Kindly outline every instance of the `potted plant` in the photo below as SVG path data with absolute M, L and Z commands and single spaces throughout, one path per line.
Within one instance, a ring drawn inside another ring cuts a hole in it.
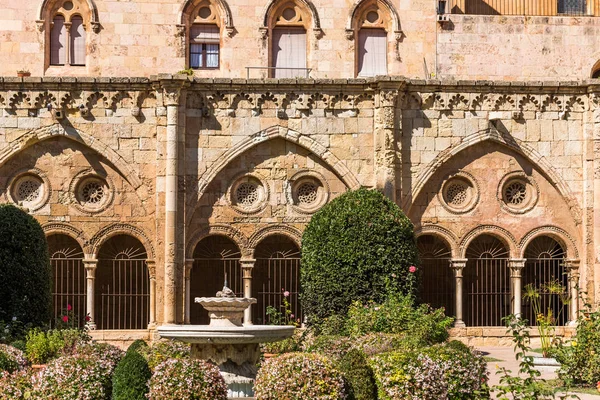
M 31 74 L 29 70 L 23 69 L 17 71 L 17 76 L 20 77 L 29 77 Z

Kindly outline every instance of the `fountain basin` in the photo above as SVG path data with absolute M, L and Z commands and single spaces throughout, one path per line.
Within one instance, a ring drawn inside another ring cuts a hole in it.
M 272 342 L 279 341 L 290 337 L 293 335 L 295 328 L 291 326 L 250 325 L 239 327 L 200 325 L 168 325 L 158 327 L 158 332 L 161 337 L 179 340 L 187 343 L 206 344 L 248 344 Z
M 203 308 L 209 312 L 210 322 L 210 326 L 221 327 L 241 327 L 244 314 L 244 311 L 251 305 L 258 301 L 254 298 L 219 297 L 212 297 L 210 298 L 204 297 L 195 298 L 195 302 L 201 304 Z

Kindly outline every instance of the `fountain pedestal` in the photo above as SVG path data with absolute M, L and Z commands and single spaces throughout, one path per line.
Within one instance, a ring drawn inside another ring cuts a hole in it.
M 195 302 L 200 304 L 209 312 L 210 320 L 210 325 L 184 325 L 162 326 L 157 329 L 161 337 L 179 340 L 184 342 L 191 343 L 191 357 L 211 362 L 218 365 L 228 387 L 228 397 L 253 397 L 253 386 L 257 370 L 257 363 L 260 357 L 259 343 L 278 341 L 292 336 L 295 328 L 291 326 L 277 326 L 255 325 L 243 326 L 242 322 L 245 309 L 257 301 L 253 298 L 235 298 L 224 288 L 221 296 L 212 298 L 196 298 Z

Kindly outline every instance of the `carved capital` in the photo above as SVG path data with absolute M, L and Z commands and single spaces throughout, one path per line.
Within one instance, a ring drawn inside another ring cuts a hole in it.
M 193 259 L 186 259 L 185 261 L 184 272 L 184 276 L 185 280 L 187 280 L 191 278 L 191 272 L 195 260 Z
M 352 29 L 346 29 L 345 31 L 345 35 L 347 40 L 354 40 L 354 30 Z
M 95 279 L 95 273 L 97 269 L 98 260 L 94 258 L 94 259 L 89 258 L 87 259 L 83 259 L 82 261 L 84 265 L 84 267 L 86 271 L 86 277 L 88 278 Z
M 151 280 L 155 280 L 156 278 L 156 264 L 155 260 L 146 260 L 146 264 L 149 272 L 149 276 Z
M 229 26 L 225 28 L 226 37 L 231 38 L 233 37 L 235 33 L 235 29 L 232 27 Z
M 393 107 L 396 105 L 396 101 L 398 97 L 398 91 L 396 90 L 381 90 L 380 93 L 380 101 L 379 106 L 382 107 Z
M 266 41 L 268 37 L 268 28 L 266 27 L 260 27 L 259 30 L 261 40 Z
M 508 261 L 508 265 L 510 269 L 510 276 L 516 278 L 520 278 L 521 276 L 522 271 L 525 266 L 526 259 L 509 259 Z
M 43 20 L 36 20 L 36 26 L 39 32 L 44 32 L 45 28 L 45 21 Z
M 574 280 L 578 280 L 580 275 L 579 269 L 580 265 L 580 260 L 578 259 L 568 259 L 564 261 L 564 265 L 568 272 L 570 279 Z
M 451 259 L 450 262 L 450 268 L 454 271 L 455 275 L 455 277 L 462 278 L 462 271 L 466 266 L 468 260 L 466 259 Z
M 165 106 L 178 106 L 180 101 L 182 85 L 163 85 L 163 99 Z

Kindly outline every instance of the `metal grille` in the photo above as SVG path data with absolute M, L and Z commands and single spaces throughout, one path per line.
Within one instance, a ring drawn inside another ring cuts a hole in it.
M 98 329 L 147 329 L 149 321 L 149 288 L 150 284 L 148 271 L 146 263 L 147 254 L 142 244 L 135 238 L 125 235 L 121 235 L 110 239 L 102 248 L 99 253 L 99 260 L 96 275 L 96 299 L 95 304 Z
M 580 15 L 587 15 L 588 11 L 587 7 L 586 0 L 449 0 L 448 5 L 450 13 L 455 14 L 488 15 L 511 15 L 534 16 Z
M 421 300 L 435 308 L 443 307 L 446 311 L 446 315 L 455 315 L 455 307 L 454 303 L 455 291 L 455 286 L 453 273 L 450 267 L 451 252 L 448 245 L 433 235 L 425 235 L 418 238 L 417 245 L 418 246 L 423 274 L 420 293 L 421 293 Z
M 469 247 L 466 254 L 468 261 L 463 273 L 464 279 L 463 310 L 465 325 L 470 326 L 503 326 L 502 318 L 511 313 L 511 287 L 510 274 L 508 266 L 508 252 L 504 245 L 497 239 L 488 235 L 482 235 L 475 239 Z
M 239 260 L 241 255 L 237 246 L 230 239 L 220 236 L 209 236 L 201 241 L 197 246 L 194 252 L 194 263 L 190 277 L 190 323 L 195 324 L 207 324 L 210 322 L 208 312 L 199 305 L 194 303 L 195 297 L 214 297 L 218 291 L 222 290 L 225 279 L 225 274 L 227 274 L 228 286 L 235 292 L 236 296 L 243 296 L 243 289 L 242 272 Z
M 82 261 L 83 253 L 81 248 L 75 240 L 65 235 L 50 235 L 48 239 L 51 266 L 53 273 L 53 317 L 52 325 L 59 318 L 66 314 L 68 307 L 71 307 L 69 314 L 76 317 L 78 326 L 84 326 L 86 313 L 86 272 Z
M 300 252 L 297 246 L 290 239 L 280 236 L 271 236 L 260 243 L 256 250 L 256 262 L 253 274 L 253 290 L 256 294 L 257 302 L 253 311 L 253 322 L 259 324 L 269 323 L 266 313 L 267 306 L 274 307 L 284 313 L 283 305 L 284 291 L 290 292 L 288 299 L 290 303 L 293 319 L 303 321 L 303 316 L 299 300 L 300 286 Z
M 566 295 L 568 292 L 568 279 L 567 272 L 563 265 L 564 257 L 564 251 L 560 245 L 553 238 L 541 236 L 535 239 L 529 244 L 525 252 L 526 263 L 522 275 L 522 284 L 524 289 L 526 285 L 531 285 L 539 290 L 542 286 L 554 281 L 558 282 L 564 289 Z M 540 296 L 540 308 L 543 313 L 550 309 L 556 320 L 555 324 L 559 326 L 566 325 L 568 318 L 568 307 L 564 304 L 560 294 L 552 294 L 541 291 Z M 522 311 L 523 318 L 527 319 L 532 326 L 537 325 L 537 318 L 529 300 L 523 300 Z

